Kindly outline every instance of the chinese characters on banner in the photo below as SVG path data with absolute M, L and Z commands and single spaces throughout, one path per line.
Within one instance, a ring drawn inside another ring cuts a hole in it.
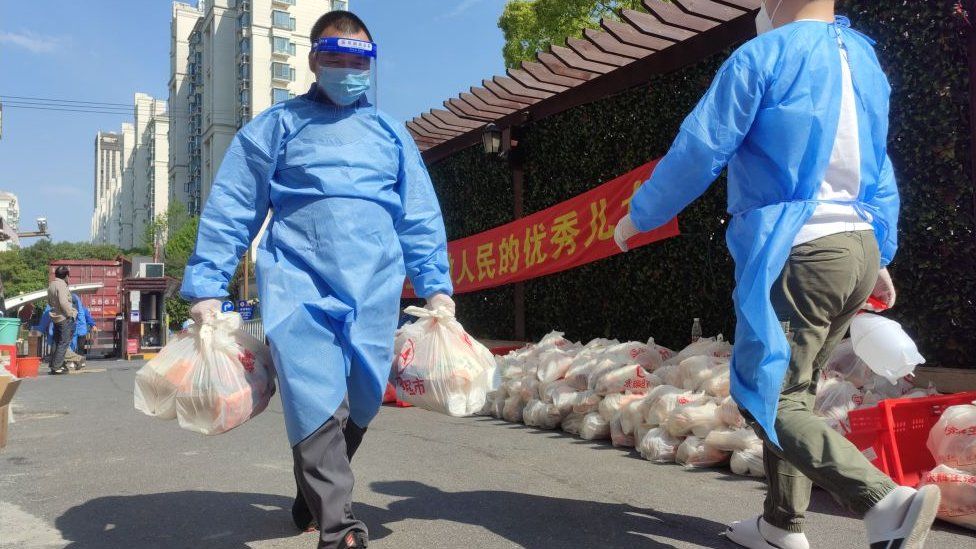
M 648 179 L 658 161 L 653 161 L 571 199 L 539 212 L 491 230 L 449 243 L 450 272 L 456 293 L 472 292 L 539 277 L 571 269 L 621 253 L 613 239 L 615 225 L 629 210 L 631 197 L 638 187 Z M 631 249 L 679 235 L 677 218 L 661 227 L 630 239 Z M 415 297 L 409 283 L 404 290 L 404 297 Z

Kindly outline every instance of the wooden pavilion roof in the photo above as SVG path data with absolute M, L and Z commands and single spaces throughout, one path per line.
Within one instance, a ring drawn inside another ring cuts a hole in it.
M 599 30 L 586 29 L 581 37 L 568 39 L 566 46 L 553 46 L 547 51 L 537 54 L 535 61 L 523 61 L 519 67 L 508 69 L 505 75 L 495 76 L 444 102 L 444 109 L 432 109 L 408 121 L 406 125 L 422 151 L 426 162 L 431 164 L 480 141 L 483 128 L 491 122 L 504 129 L 540 119 L 646 83 L 653 75 L 669 72 L 698 61 L 755 35 L 754 19 L 761 0 L 671 0 L 670 4 L 657 0 L 642 0 L 646 11 L 620 10 L 620 21 L 601 19 Z

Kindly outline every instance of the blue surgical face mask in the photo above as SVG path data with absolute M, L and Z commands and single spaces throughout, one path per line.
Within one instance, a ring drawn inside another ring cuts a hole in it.
M 326 67 L 320 67 L 317 77 L 317 83 L 320 89 L 334 102 L 340 106 L 348 106 L 353 104 L 368 91 L 371 86 L 371 76 L 369 70 L 350 68 Z

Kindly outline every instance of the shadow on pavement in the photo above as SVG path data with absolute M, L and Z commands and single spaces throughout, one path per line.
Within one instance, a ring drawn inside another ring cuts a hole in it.
M 358 504 L 354 505 L 355 515 L 369 526 L 371 539 L 378 540 L 389 534 L 392 524 L 406 519 L 441 520 L 480 526 L 524 548 L 625 547 L 671 548 L 674 541 L 716 548 L 727 548 L 732 546 L 717 534 L 726 530 L 723 524 L 693 516 L 678 515 L 620 504 L 578 500 L 501 491 L 445 492 L 415 481 L 374 482 L 370 486 L 374 492 L 404 498 L 390 504 L 387 509 Z M 458 540 L 458 547 L 468 546 L 462 540 Z
M 203 491 L 182 491 L 166 493 L 97 498 L 70 509 L 56 520 L 55 525 L 71 549 L 94 548 L 104 549 L 125 548 L 197 548 L 232 549 L 245 548 L 249 542 L 290 537 L 298 534 L 292 523 L 290 511 L 292 499 L 278 495 Z

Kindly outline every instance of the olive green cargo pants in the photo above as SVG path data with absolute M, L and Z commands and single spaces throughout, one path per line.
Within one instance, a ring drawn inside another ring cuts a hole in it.
M 775 426 L 781 449 L 765 441 L 764 461 L 768 485 L 764 511 L 765 520 L 775 526 L 793 532 L 802 532 L 804 517 L 810 498 L 813 482 L 825 489 L 844 507 L 862 515 L 896 486 L 891 479 L 872 465 L 855 446 L 813 413 L 818 380 L 823 367 L 835 347 L 845 335 L 852 320 L 870 295 L 876 283 L 880 261 L 878 244 L 872 231 L 859 231 L 834 234 L 794 247 L 781 275 L 772 288 L 771 301 L 779 319 L 790 322 L 791 357 L 779 401 Z M 767 439 L 761 429 L 756 428 L 760 438 Z

